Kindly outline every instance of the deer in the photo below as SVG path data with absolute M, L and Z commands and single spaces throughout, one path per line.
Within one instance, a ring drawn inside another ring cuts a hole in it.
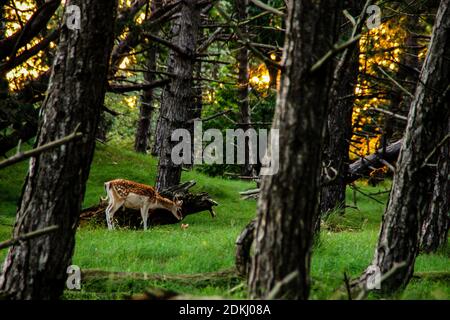
M 106 191 L 109 202 L 105 212 L 108 229 L 113 230 L 115 229 L 113 220 L 115 212 L 123 206 L 126 208 L 140 210 L 142 219 L 143 220 L 144 230 L 147 230 L 147 222 L 149 215 L 149 211 L 161 208 L 170 211 L 178 220 L 182 220 L 182 212 L 181 212 L 183 201 L 181 200 L 177 200 L 173 201 L 161 196 L 153 187 L 143 184 L 123 179 L 117 179 L 105 182 L 104 186 Z

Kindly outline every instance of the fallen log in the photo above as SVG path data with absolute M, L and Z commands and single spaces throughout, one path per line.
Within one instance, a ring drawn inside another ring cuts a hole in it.
M 118 272 L 93 269 L 81 269 L 81 278 L 86 281 L 105 279 L 115 280 L 128 279 L 150 281 L 173 281 L 192 284 L 192 283 L 215 282 L 222 282 L 224 281 L 229 282 L 242 279 L 236 271 L 235 269 L 228 269 L 215 272 L 188 274 L 165 274 L 134 272 Z
M 160 192 L 163 197 L 173 200 L 175 198 L 183 200 L 182 211 L 182 217 L 193 214 L 205 211 L 209 211 L 212 217 L 216 217 L 213 207 L 219 205 L 206 192 L 198 193 L 192 193 L 188 190 L 193 187 L 196 183 L 195 181 L 190 181 L 174 186 Z M 80 215 L 80 226 L 88 224 L 99 225 L 106 226 L 105 211 L 107 204 L 107 200 L 101 198 L 99 204 L 83 209 Z M 136 229 L 142 228 L 142 218 L 139 210 L 135 210 L 121 207 L 123 208 L 117 211 L 114 217 L 118 226 Z M 148 226 L 157 225 L 175 224 L 179 222 L 169 211 L 162 209 L 158 209 L 149 215 L 148 222 Z
M 400 151 L 403 139 L 401 139 L 387 146 L 384 151 L 382 148 L 378 150 L 374 153 L 360 159 L 352 163 L 349 168 L 346 180 L 347 184 L 353 182 L 360 178 L 369 176 L 370 172 L 376 169 L 382 168 L 388 163 L 396 162 Z
M 346 183 L 349 184 L 361 178 L 365 177 L 369 177 L 371 172 L 374 170 L 379 169 L 387 165 L 392 169 L 394 167 L 390 164 L 396 161 L 400 151 L 403 139 L 401 139 L 387 146 L 384 151 L 382 148 L 378 150 L 374 153 L 353 162 L 349 167 L 346 178 Z M 257 198 L 260 190 L 259 188 L 245 191 L 240 193 L 243 199 Z M 325 180 L 324 178 L 323 185 L 332 185 L 334 181 L 333 179 Z

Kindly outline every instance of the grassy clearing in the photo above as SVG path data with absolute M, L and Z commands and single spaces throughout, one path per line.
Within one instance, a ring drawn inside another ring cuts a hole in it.
M 217 208 L 217 218 L 213 220 L 207 212 L 189 216 L 182 222 L 190 224 L 188 230 L 182 230 L 179 225 L 161 226 L 145 231 L 120 230 L 113 232 L 98 228 L 84 227 L 78 230 L 75 255 L 73 263 L 79 265 L 82 269 L 91 268 L 113 271 L 141 272 L 171 274 L 187 274 L 211 272 L 232 268 L 234 264 L 234 241 L 244 226 L 255 216 L 256 201 L 241 201 L 237 192 L 254 187 L 252 183 L 209 177 L 194 171 L 183 173 L 183 181 L 195 179 L 198 185 L 193 190 L 207 192 L 220 204 Z M 345 216 L 332 215 L 327 222 L 327 229 L 322 230 L 321 239 L 314 251 L 312 266 L 313 287 L 311 299 L 329 299 L 335 290 L 342 285 L 344 272 L 351 276 L 358 276 L 371 260 L 378 234 L 379 225 L 384 206 L 357 193 L 357 209 L 349 208 Z M 232 298 L 245 298 L 245 288 L 235 281 L 206 281 L 200 282 L 123 280 L 99 279 L 83 283 L 81 292 L 66 292 L 65 299 L 115 299 L 127 294 L 142 292 L 146 287 L 156 286 L 196 295 L 220 295 Z M 96 204 L 100 196 L 104 196 L 103 182 L 115 178 L 125 178 L 148 184 L 154 184 L 157 163 L 155 159 L 113 146 L 98 145 L 88 183 L 84 206 Z M 21 163 L 0 172 L 0 241 L 9 238 L 18 199 L 28 163 Z M 400 299 L 450 299 L 449 278 L 427 278 L 413 279 L 407 290 L 387 298 Z M 449 248 L 437 254 L 419 256 L 416 265 L 416 272 L 450 272 Z M 364 192 L 373 193 L 387 189 L 388 185 L 373 187 L 358 185 Z M 375 196 L 382 201 L 386 201 L 387 193 Z M 351 189 L 348 193 L 349 204 L 353 205 Z M 4 258 L 6 251 L 1 251 L 0 259 Z M 372 295 L 374 299 L 380 297 Z

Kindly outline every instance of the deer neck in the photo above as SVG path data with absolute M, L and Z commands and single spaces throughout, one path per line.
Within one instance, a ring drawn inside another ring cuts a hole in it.
M 156 196 L 156 204 L 158 208 L 166 209 L 170 211 L 173 211 L 174 207 L 174 202 L 171 202 L 173 201 L 167 199 L 160 196 Z

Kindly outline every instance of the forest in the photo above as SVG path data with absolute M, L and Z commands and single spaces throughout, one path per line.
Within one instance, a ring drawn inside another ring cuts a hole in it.
M 339 0 L 0 0 L 0 300 L 371 300 L 450 300 L 450 249 L 447 242 L 450 225 L 450 0 Z

